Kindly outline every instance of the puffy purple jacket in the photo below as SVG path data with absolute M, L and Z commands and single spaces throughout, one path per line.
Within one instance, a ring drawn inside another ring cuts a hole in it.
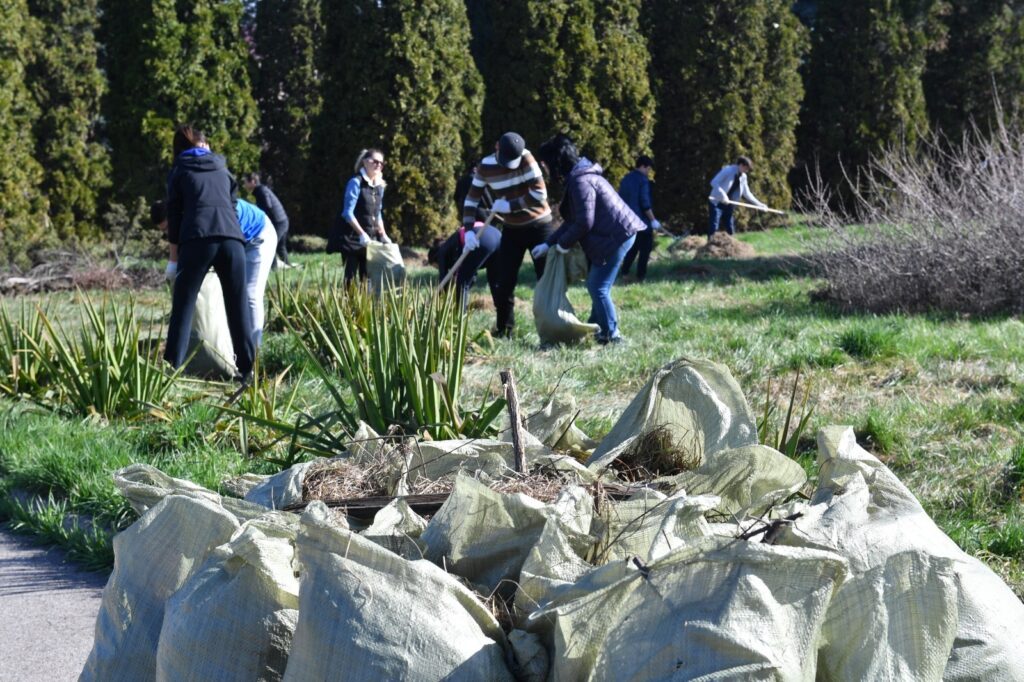
M 567 249 L 578 241 L 592 263 L 603 265 L 622 243 L 638 232 L 644 230 L 646 226 L 621 198 L 610 183 L 603 177 L 601 167 L 585 158 L 581 158 L 566 179 L 566 192 L 569 200 L 570 216 L 563 224 L 546 242 L 550 245 L 558 244 Z

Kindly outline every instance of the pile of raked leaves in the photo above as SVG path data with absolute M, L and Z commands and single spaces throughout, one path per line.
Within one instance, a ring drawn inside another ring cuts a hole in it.
M 244 499 L 223 496 L 139 464 L 117 472 L 116 483 L 142 517 L 114 539 L 115 567 L 106 587 L 83 680 L 660 680 L 664 679 L 895 680 L 1024 680 L 1024 606 L 997 576 L 944 535 L 893 473 L 856 443 L 851 428 L 829 427 L 818 433 L 819 482 L 810 500 L 796 493 L 808 482 L 799 464 L 758 442 L 754 418 L 734 379 L 722 365 L 682 359 L 658 370 L 584 464 L 559 452 L 587 447 L 586 437 L 573 426 L 573 406 L 554 402 L 528 420 L 527 474 L 514 473 L 512 444 L 495 440 L 404 443 L 400 448 L 363 428 L 343 459 L 300 464 L 275 476 L 233 482 Z M 339 465 L 373 467 L 371 490 L 394 497 L 363 520 L 302 493 L 307 475 Z M 676 473 L 643 481 L 618 475 L 639 461 L 664 462 L 675 448 L 681 457 Z M 433 481 L 444 501 L 428 520 L 413 510 L 405 496 Z M 541 500 L 507 486 L 515 479 L 544 491 Z M 644 460 L 645 447 L 666 451 Z

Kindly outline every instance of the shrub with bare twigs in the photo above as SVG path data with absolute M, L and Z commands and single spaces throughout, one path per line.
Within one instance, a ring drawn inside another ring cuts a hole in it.
M 814 260 L 828 284 L 823 296 L 843 309 L 874 312 L 938 312 L 973 315 L 1018 313 L 1024 310 L 1024 168 L 1024 127 L 1000 117 L 989 135 L 976 128 L 957 144 L 935 134 L 912 152 L 905 147 L 894 147 L 874 159 L 855 179 L 847 177 L 850 200 L 844 210 L 836 209 L 828 188 L 818 181 L 801 203 L 806 212 L 816 214 L 819 224 Z

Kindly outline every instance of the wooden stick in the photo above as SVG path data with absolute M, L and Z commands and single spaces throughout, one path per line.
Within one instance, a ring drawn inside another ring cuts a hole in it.
M 785 211 L 755 205 L 742 202 L 729 200 L 727 203 L 734 205 L 761 211 L 778 214 L 785 214 Z
M 458 259 L 438 285 L 437 290 L 438 292 L 442 291 L 454 276 L 470 252 L 464 250 Z M 496 215 L 495 211 L 491 211 L 488 216 L 481 231 L 490 225 Z
M 511 423 L 513 449 L 515 457 L 515 470 L 519 473 L 525 473 L 525 454 L 523 442 L 522 426 L 516 387 L 512 371 L 509 367 L 498 374 L 505 390 L 505 395 Z

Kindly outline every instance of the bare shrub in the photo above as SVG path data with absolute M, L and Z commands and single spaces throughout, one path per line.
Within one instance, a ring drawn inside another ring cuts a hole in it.
M 799 204 L 805 212 L 816 215 L 814 261 L 828 284 L 823 296 L 843 309 L 874 312 L 939 312 L 973 315 L 1020 313 L 1024 307 L 1024 179 L 1024 127 L 1007 122 L 1000 114 L 991 134 L 985 136 L 976 127 L 957 144 L 935 134 L 921 142 L 915 152 L 900 144 L 873 159 L 866 170 L 847 180 L 851 198 L 845 210 L 835 209 L 829 189 L 817 177 Z

